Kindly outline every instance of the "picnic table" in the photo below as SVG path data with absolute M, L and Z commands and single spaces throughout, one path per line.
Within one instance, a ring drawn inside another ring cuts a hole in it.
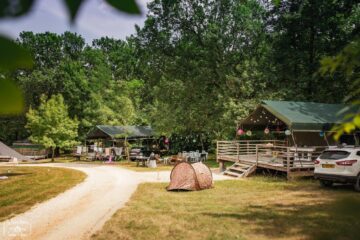
M 144 156 L 137 156 L 136 159 L 137 165 L 135 166 L 139 167 L 140 166 L 140 162 L 143 164 L 141 164 L 144 168 L 146 165 L 146 163 L 148 159 L 148 157 Z

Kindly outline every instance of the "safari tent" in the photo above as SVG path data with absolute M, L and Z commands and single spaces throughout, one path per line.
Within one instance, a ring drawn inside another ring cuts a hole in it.
M 207 189 L 212 187 L 213 183 L 212 173 L 210 169 L 204 164 L 200 162 L 195 163 L 191 164 L 187 162 L 181 162 L 174 166 L 171 172 L 170 179 L 170 183 L 167 189 L 168 191 L 175 190 L 190 190 L 190 191 Z
M 347 112 L 342 111 L 347 108 L 349 113 L 352 109 L 344 104 L 334 104 L 307 102 L 281 101 L 262 101 L 262 103 L 249 115 L 238 124 L 242 129 L 254 131 L 263 131 L 266 129 L 273 133 L 283 133 L 288 129 L 291 133 L 291 137 L 287 138 L 290 146 L 324 146 L 336 144 L 332 137 L 327 137 L 327 133 L 331 132 L 331 128 L 336 124 L 342 123 Z M 355 144 L 356 139 L 354 135 L 349 136 L 343 136 L 340 141 L 349 144 Z
M 286 173 L 288 178 L 299 176 L 312 176 L 314 168 L 314 161 L 328 146 L 340 143 L 345 143 L 352 146 L 358 142 L 359 132 L 349 135 L 343 135 L 339 142 L 335 142 L 332 136 L 332 127 L 337 124 L 344 122 L 344 117 L 349 113 L 354 111 L 351 106 L 343 104 L 334 104 L 307 102 L 283 101 L 262 101 L 253 112 L 244 119 L 238 123 L 237 135 L 241 139 L 229 141 L 217 141 L 217 147 L 216 156 L 219 163 L 220 170 L 229 175 L 236 177 L 242 177 L 247 176 L 254 172 L 258 168 L 277 171 Z M 226 170 L 225 162 L 230 162 L 234 164 Z

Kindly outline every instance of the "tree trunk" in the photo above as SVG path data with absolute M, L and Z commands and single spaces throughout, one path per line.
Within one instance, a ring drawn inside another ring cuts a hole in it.
M 54 159 L 55 149 L 53 146 L 52 149 L 51 161 L 54 162 Z

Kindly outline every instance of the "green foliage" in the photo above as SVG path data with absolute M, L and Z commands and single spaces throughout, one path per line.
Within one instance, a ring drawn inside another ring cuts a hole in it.
M 252 106 L 266 93 L 267 80 L 260 72 L 264 60 L 260 54 L 255 54 L 259 50 L 267 51 L 265 35 L 265 23 L 266 9 L 256 1 L 237 2 L 233 1 L 185 1 L 177 2 L 165 1 L 154 1 L 149 4 L 149 16 L 142 29 L 138 28 L 137 36 L 132 39 L 135 43 L 145 84 L 148 91 L 144 97 L 152 103 L 146 108 L 151 123 L 161 133 L 169 135 L 170 133 L 187 134 L 209 133 L 213 137 L 228 137 L 232 135 L 237 116 L 230 115 L 228 109 L 231 102 L 242 102 L 238 105 L 244 114 L 251 105 L 246 102 L 252 102 Z
M 123 11 L 127 13 L 135 14 L 139 14 L 140 12 L 140 10 L 135 0 L 124 0 L 120 1 L 116 0 L 106 0 L 107 3 L 117 9 Z
M 40 96 L 44 95 L 48 98 L 55 94 L 62 94 L 68 107 L 70 117 L 79 119 L 79 135 L 81 140 L 93 125 L 106 124 L 121 125 L 134 124 L 147 124 L 145 115 L 141 113 L 142 103 L 142 92 L 144 85 L 143 81 L 135 78 L 134 68 L 135 63 L 132 46 L 122 41 L 117 41 L 107 38 L 101 39 L 101 47 L 99 43 L 93 47 L 85 46 L 84 39 L 77 34 L 66 32 L 60 35 L 48 32 L 36 34 L 29 32 L 21 32 L 18 42 L 34 56 L 35 61 L 33 69 L 15 72 L 13 76 L 17 84 L 24 93 L 25 109 L 28 109 L 30 105 L 36 107 L 40 105 Z M 0 125 L 7 129 L 1 137 L 7 141 L 27 137 L 20 130 L 26 123 L 24 118 L 14 118 L 13 121 L 17 122 L 18 128 L 7 128 L 7 124 L 1 125 L 8 119 L 0 120 Z
M 29 51 L 20 46 L 12 40 L 8 38 L 1 36 L 0 37 L 0 53 L 1 51 L 0 60 L 0 69 L 3 70 L 10 71 L 15 70 L 21 68 L 31 68 L 33 64 L 33 61 L 29 52 Z
M 31 134 L 30 139 L 34 142 L 42 145 L 53 150 L 53 155 L 55 148 L 68 148 L 72 147 L 77 143 L 76 138 L 78 135 L 77 131 L 78 127 L 78 123 L 77 119 L 73 120 L 68 115 L 68 109 L 64 102 L 62 95 L 53 95 L 47 102 L 45 96 L 42 96 L 40 105 L 38 109 L 32 109 L 31 107 L 26 115 L 27 119 L 27 123 L 26 128 L 30 130 Z
M 13 83 L 13 81 L 6 79 L 0 79 L 0 115 L 11 115 L 18 114 L 22 112 L 24 103 L 23 100 L 23 96 L 21 91 L 18 87 L 18 86 Z M 8 103 L 11 102 L 11 104 Z
M 13 71 L 17 69 L 31 68 L 33 64 L 33 61 L 29 52 L 18 44 L 11 40 L 7 38 L 0 35 L 0 71 L 5 73 Z M 9 78 L 5 78 L 0 75 L 0 115 L 11 115 L 18 114 L 22 113 L 23 109 L 23 98 L 21 90 Z
M 326 77 L 318 74 L 318 70 L 320 66 L 320 61 L 324 56 L 333 55 L 340 51 L 354 36 L 358 29 L 358 19 L 360 7 L 357 1 L 336 1 L 320 0 L 315 1 L 307 0 L 302 1 L 282 1 L 279 5 L 274 7 L 273 11 L 269 20 L 270 26 L 274 31 L 270 33 L 273 44 L 269 62 L 274 62 L 273 69 L 276 75 L 273 76 L 273 86 L 286 93 L 286 99 L 291 100 L 311 101 L 331 103 L 339 103 L 346 94 L 352 82 L 340 76 L 336 76 L 332 78 Z
M 237 122 L 246 115 L 263 99 L 299 100 L 338 103 L 348 94 L 350 89 L 360 89 L 357 84 L 358 75 L 353 74 L 357 57 L 358 44 L 348 48 L 344 56 L 324 59 L 321 64 L 332 63 L 330 68 L 323 68 L 319 71 L 320 61 L 325 56 L 333 56 L 357 36 L 360 8 L 356 1 L 275 1 L 261 1 L 255 0 L 239 1 L 229 0 L 219 1 L 189 0 L 181 1 L 155 0 L 148 3 L 149 11 L 144 27 L 136 26 L 137 33 L 124 41 L 105 37 L 93 41 L 91 45 L 87 45 L 81 36 L 67 31 L 63 34 L 22 32 L 17 44 L 30 53 L 34 60 L 33 70 L 23 66 L 15 67 L 10 71 L 3 71 L 1 79 L 12 79 L 24 93 L 25 110 L 32 106 L 36 109 L 42 102 L 40 95 L 48 98 L 61 93 L 68 108 L 69 117 L 79 119 L 79 137 L 81 141 L 92 126 L 101 124 L 124 125 L 150 125 L 156 129 L 158 135 L 189 136 L 203 136 L 210 145 L 216 139 L 234 139 Z M 26 137 L 21 128 L 26 125 L 26 118 L 21 115 L 17 117 L 8 117 L 0 120 L 0 138 L 9 141 Z M 73 19 L 84 1 L 65 1 L 71 5 L 68 9 L 72 14 Z M 178 149 L 197 147 L 189 139 L 182 145 L 180 136 Z M 134 1 L 106 1 L 122 9 L 123 5 Z M 356 100 L 357 93 L 353 93 L 350 101 Z M 128 11 L 136 12 L 136 8 L 130 7 Z M 346 128 L 349 132 L 353 128 L 348 124 Z
M 336 126 L 334 126 L 332 130 L 335 131 L 334 138 L 337 140 L 345 133 L 349 134 L 360 128 L 360 74 L 359 70 L 360 66 L 360 38 L 356 38 L 356 39 L 347 45 L 340 53 L 333 57 L 324 57 L 321 62 L 321 67 L 319 71 L 323 75 L 329 74 L 333 76 L 336 74 L 341 75 L 348 80 L 352 82 L 351 89 L 346 97 L 345 101 L 352 103 L 352 108 L 347 108 L 342 110 L 342 112 L 347 113 L 344 120 L 345 122 Z
M 0 70 L 11 71 L 20 68 L 28 68 L 32 66 L 33 62 L 27 51 L 4 36 L 0 35 Z M 19 104 L 22 100 L 21 92 L 13 84 L 2 81 L 0 86 L 2 91 L 7 92 L 11 95 L 18 97 L 18 99 L 10 98 L 5 101 L 0 101 L 0 115 L 19 114 L 24 110 L 21 108 L 23 104 Z M 34 0 L 21 0 L 17 1 L 7 0 L 0 1 L 0 18 L 7 17 L 19 17 L 29 12 L 35 2 Z M 140 10 L 135 0 L 126 0 L 118 1 L 106 0 L 107 3 L 121 12 L 124 12 L 130 14 L 141 14 Z M 65 5 L 69 13 L 71 22 L 73 22 L 84 0 L 64 0 Z M 53 48 L 46 48 L 46 51 L 53 51 Z M 82 40 L 82 45 L 84 45 L 84 40 L 78 37 L 77 40 Z M 66 35 L 73 36 L 73 35 L 64 33 L 66 38 Z M 42 64 L 48 64 L 45 60 Z M 67 47 L 63 51 L 69 50 Z M 77 49 L 69 49 L 73 51 Z
M 21 0 L 17 1 L 9 0 L 2 0 L 0 3 L 0 17 L 16 17 L 21 16 L 27 13 L 31 8 L 33 6 L 34 0 Z

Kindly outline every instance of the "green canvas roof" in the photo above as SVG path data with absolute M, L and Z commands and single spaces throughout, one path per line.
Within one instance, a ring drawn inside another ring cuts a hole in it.
M 343 122 L 344 114 L 339 113 L 348 106 L 344 104 L 331 104 L 308 102 L 279 101 L 263 101 L 256 111 L 263 111 L 261 109 L 265 109 L 288 126 L 289 129 L 306 131 L 307 130 L 324 130 L 324 128 L 329 128 L 331 125 Z M 248 118 L 241 122 L 244 124 L 250 124 Z
M 155 134 L 154 133 L 151 127 L 147 126 L 121 126 L 101 125 L 96 125 L 87 135 L 87 139 L 108 138 L 114 139 L 118 138 L 142 138 L 151 137 Z

